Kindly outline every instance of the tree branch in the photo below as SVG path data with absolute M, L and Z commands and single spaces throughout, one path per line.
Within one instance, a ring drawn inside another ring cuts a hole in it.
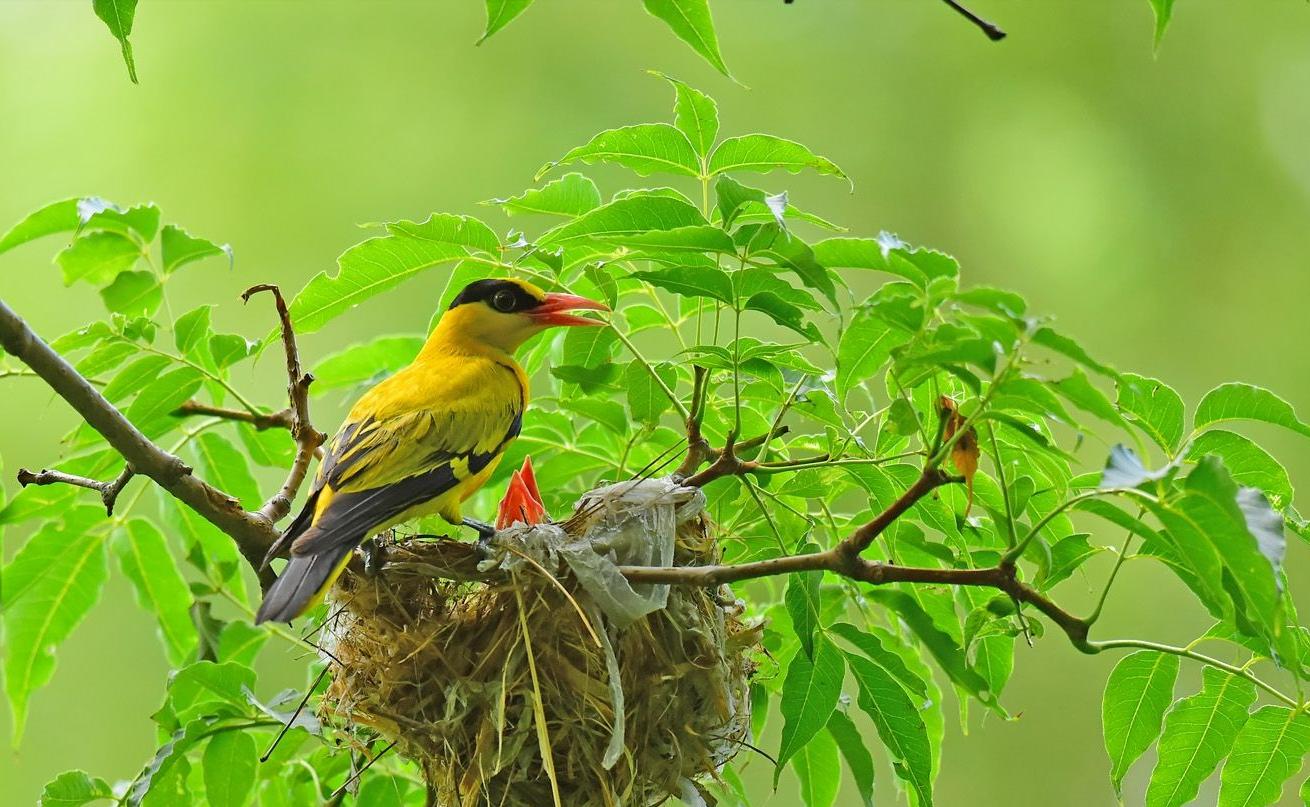
M 975 25 L 992 41 L 1000 41 L 1007 36 L 1006 32 L 994 24 L 980 17 L 955 0 L 944 0 L 945 3 Z
M 290 408 L 271 413 L 253 413 L 243 410 L 214 406 L 190 399 L 181 405 L 171 414 L 181 417 L 194 415 L 216 417 L 221 419 L 249 423 L 257 430 L 280 429 L 292 430 L 294 425 L 294 417 Z
M 677 478 L 682 479 L 695 474 L 700 467 L 712 454 L 713 450 L 701 432 L 705 400 L 707 396 L 708 378 L 708 369 L 697 364 L 693 369 L 693 389 L 691 403 L 685 425 L 688 442 L 687 453 L 682 463 L 673 475 Z
M 243 302 L 248 302 L 251 296 L 264 290 L 273 294 L 281 325 L 281 334 L 286 357 L 288 387 L 290 430 L 297 446 L 296 456 L 281 489 L 263 505 L 257 514 L 274 524 L 288 514 L 292 503 L 307 475 L 309 467 L 318 449 L 327 440 L 326 435 L 314 429 L 310 420 L 308 390 L 314 379 L 312 375 L 301 371 L 297 344 L 290 314 L 280 290 L 276 285 L 262 284 L 247 289 L 242 295 Z
M 37 473 L 33 473 L 25 468 L 20 468 L 17 474 L 17 480 L 23 488 L 30 484 L 41 486 L 53 484 L 66 484 L 98 491 L 105 506 L 107 515 L 111 517 L 118 496 L 127 483 L 136 474 L 128 463 L 115 479 L 105 482 L 65 473 L 55 470 L 44 469 Z
M 146 476 L 233 539 L 242 555 L 257 571 L 267 548 L 277 537 L 277 532 L 269 520 L 259 515 L 245 512 L 234 498 L 199 479 L 181 459 L 165 451 L 146 437 L 65 360 L 36 335 L 14 311 L 0 300 L 0 345 L 34 371 L 122 456 L 134 473 Z M 274 576 L 266 571 L 259 575 L 263 586 L 270 585 Z

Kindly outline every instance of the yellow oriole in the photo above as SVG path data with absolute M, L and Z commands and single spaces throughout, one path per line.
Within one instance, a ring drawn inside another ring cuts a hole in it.
M 551 326 L 605 325 L 600 321 L 566 313 L 578 309 L 608 310 L 604 305 L 577 295 L 544 292 L 530 283 L 505 278 L 472 282 L 454 299 L 413 363 L 370 389 L 357 402 L 328 446 L 306 505 L 269 552 L 264 563 L 286 552 L 289 562 L 264 597 L 255 621 L 290 621 L 317 603 L 343 570 L 353 550 L 367 538 L 391 526 L 422 515 L 437 514 L 449 522 L 474 527 L 485 539 L 495 528 L 461 517 L 461 503 L 484 484 L 518 432 L 528 397 L 528 379 L 511 354 L 530 336 Z

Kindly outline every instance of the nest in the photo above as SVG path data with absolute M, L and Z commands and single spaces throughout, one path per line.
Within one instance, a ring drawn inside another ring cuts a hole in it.
M 339 665 L 323 700 L 323 712 L 372 729 L 395 742 L 397 750 L 419 764 L 442 807 L 649 806 L 677 796 L 691 804 L 704 803 L 700 783 L 713 776 L 749 740 L 749 684 L 760 627 L 742 622 L 741 607 L 726 589 L 626 584 L 615 564 L 700 565 L 718 562 L 718 551 L 699 491 L 661 479 L 610 486 L 583 497 L 573 518 L 562 525 L 516 526 L 497 534 L 491 560 L 483 560 L 471 545 L 447 540 L 392 539 L 383 546 L 384 562 L 377 574 L 348 570 L 335 590 L 326 648 Z

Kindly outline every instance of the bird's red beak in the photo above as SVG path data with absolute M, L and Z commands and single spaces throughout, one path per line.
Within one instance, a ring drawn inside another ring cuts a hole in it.
M 610 311 L 605 304 L 581 296 L 562 293 L 548 293 L 542 303 L 530 310 L 529 314 L 537 323 L 547 326 L 604 326 L 608 323 L 595 319 L 572 315 L 565 312 L 580 310 Z

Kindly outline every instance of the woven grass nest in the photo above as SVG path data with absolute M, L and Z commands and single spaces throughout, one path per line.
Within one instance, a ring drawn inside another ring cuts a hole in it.
M 325 647 L 339 664 L 320 708 L 324 713 L 371 729 L 396 742 L 396 750 L 419 764 L 442 807 L 645 806 L 680 797 L 689 804 L 705 804 L 702 785 L 749 740 L 749 685 L 761 627 L 743 622 L 740 607 L 726 587 L 628 585 L 614 565 L 700 565 L 718 562 L 719 554 L 700 491 L 661 478 L 602 487 L 583 497 L 571 519 L 563 524 L 516 525 L 497 534 L 488 560 L 469 544 L 447 540 L 392 538 L 383 544 L 381 569 L 370 575 L 352 567 L 335 588 Z

